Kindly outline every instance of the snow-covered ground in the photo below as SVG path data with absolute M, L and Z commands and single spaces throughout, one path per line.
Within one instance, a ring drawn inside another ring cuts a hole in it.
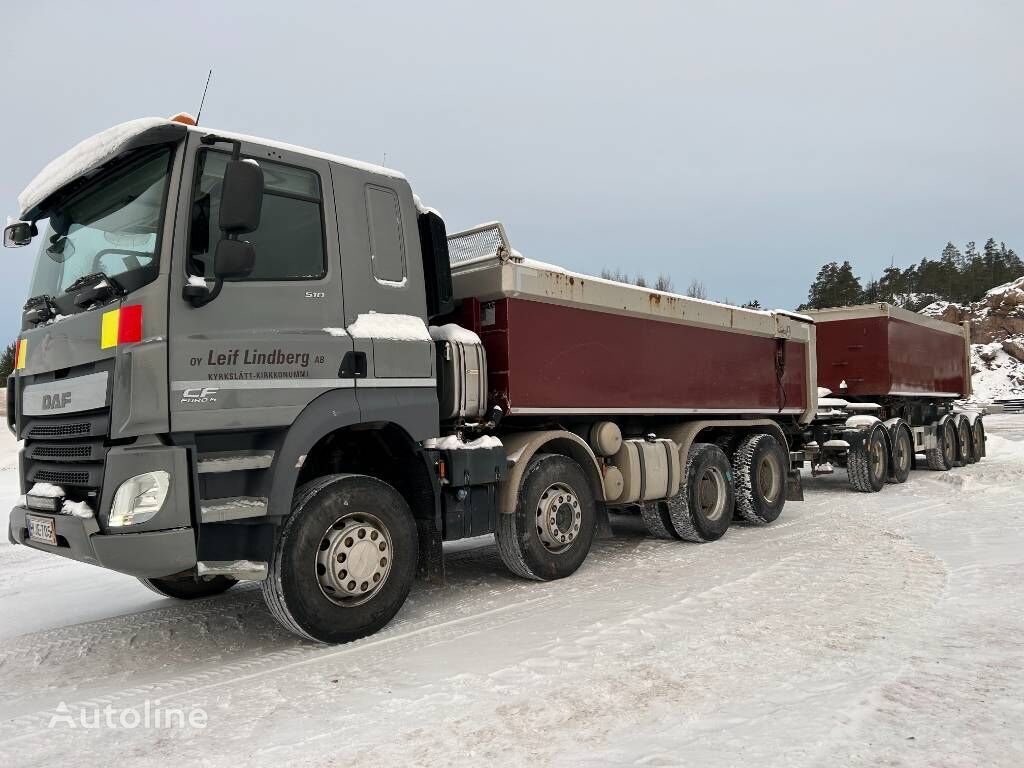
M 305 644 L 277 627 L 250 586 L 190 605 L 157 598 L 129 578 L 0 543 L 0 765 L 436 765 L 482 765 L 1021 766 L 1024 754 L 1024 416 L 989 416 L 989 458 L 946 474 L 917 470 L 909 483 L 866 496 L 849 490 L 843 474 L 806 480 L 806 502 L 789 504 L 779 522 L 765 529 L 736 526 L 718 543 L 700 546 L 646 539 L 630 521 L 619 521 L 616 538 L 601 540 L 578 575 L 558 583 L 528 584 L 505 574 L 489 541 L 451 548 L 447 587 L 418 586 L 398 618 L 379 635 L 343 647 Z M 139 728 L 70 727 L 67 720 L 98 709 L 141 712 L 147 704 L 205 714 L 205 727 Z M 3 434 L 0 503 L 5 510 L 17 493 L 11 461 L 13 442 Z

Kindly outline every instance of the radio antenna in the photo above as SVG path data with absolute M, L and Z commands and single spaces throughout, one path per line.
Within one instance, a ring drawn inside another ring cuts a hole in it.
M 205 84 L 203 93 L 199 109 L 196 116 L 196 125 L 198 125 L 201 114 L 205 101 L 209 84 L 212 77 L 212 68 L 208 71 L 208 76 Z

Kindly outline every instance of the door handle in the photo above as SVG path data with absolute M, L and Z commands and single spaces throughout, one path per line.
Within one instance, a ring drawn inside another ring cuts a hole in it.
M 365 352 L 359 351 L 351 351 L 346 353 L 343 357 L 339 371 L 338 378 L 365 378 L 367 375 L 367 357 Z

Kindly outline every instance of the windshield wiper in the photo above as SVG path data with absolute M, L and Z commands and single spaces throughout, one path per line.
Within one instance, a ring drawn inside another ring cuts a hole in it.
M 57 316 L 58 313 L 54 298 L 46 294 L 41 294 L 29 298 L 26 302 L 23 308 L 23 317 L 26 322 L 36 325 L 47 321 Z
M 74 296 L 74 304 L 80 308 L 85 308 L 91 305 L 100 304 L 115 296 L 123 296 L 128 292 L 111 277 L 102 271 L 89 274 L 78 278 L 67 287 L 64 293 L 70 293 L 85 288 Z

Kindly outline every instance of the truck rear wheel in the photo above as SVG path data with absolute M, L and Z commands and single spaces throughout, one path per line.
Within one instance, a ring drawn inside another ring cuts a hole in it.
M 972 426 L 972 438 L 976 460 L 979 461 L 986 455 L 985 448 L 985 432 L 982 419 L 979 415 L 975 420 Z
M 371 634 L 386 625 L 402 606 L 413 583 L 417 561 L 417 533 L 412 514 L 403 497 L 394 488 L 380 480 L 364 475 L 336 474 L 319 478 L 299 488 L 294 497 L 292 511 L 279 532 L 266 580 L 262 582 L 263 596 L 274 617 L 287 629 L 308 639 L 328 643 L 346 642 Z
M 776 439 L 771 434 L 753 434 L 742 440 L 734 453 L 732 463 L 735 486 L 735 519 L 757 524 L 771 523 L 779 517 L 785 504 L 785 487 L 788 456 Z
M 863 492 L 879 492 L 885 484 L 888 470 L 888 452 L 883 425 L 876 423 L 861 443 L 851 446 L 847 453 L 847 470 L 850 483 L 857 490 Z
M 948 419 L 936 428 L 936 448 L 926 451 L 927 462 L 930 469 L 937 471 L 947 471 L 953 467 L 957 451 L 956 446 L 956 430 L 951 419 Z
M 957 419 L 957 427 L 960 465 L 962 466 L 976 462 L 974 450 L 972 428 L 966 416 L 961 414 Z
M 148 589 L 160 595 L 176 599 L 191 600 L 221 594 L 237 584 L 237 580 L 226 576 L 216 576 L 209 579 L 196 579 L 192 577 L 182 578 L 140 578 L 139 581 Z
M 641 517 L 649 533 L 656 538 L 675 540 L 679 538 L 673 528 L 667 505 L 664 500 L 645 502 L 640 505 L 640 511 Z
M 683 540 L 701 543 L 716 540 L 723 536 L 731 523 L 735 509 L 732 467 L 726 455 L 716 444 L 696 443 L 690 448 L 683 477 L 685 484 L 678 494 L 667 501 L 667 508 L 674 531 Z
M 892 437 L 892 473 L 889 481 L 896 483 L 904 483 L 908 479 L 911 469 L 914 452 L 913 440 L 909 431 L 905 426 L 899 425 Z
M 500 557 L 511 572 L 524 578 L 540 580 L 552 580 L 566 577 L 576 571 L 584 561 L 591 547 L 596 527 L 596 503 L 585 473 L 577 462 L 560 454 L 538 454 L 532 458 L 521 480 L 515 509 L 510 513 L 499 511 L 496 532 L 496 541 Z

